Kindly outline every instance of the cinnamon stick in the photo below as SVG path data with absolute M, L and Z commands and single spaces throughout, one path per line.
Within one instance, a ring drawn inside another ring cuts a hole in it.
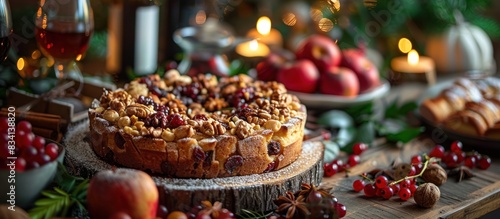
M 65 124 L 63 123 L 63 119 L 59 116 L 57 115 L 41 113 L 33 112 L 25 112 L 23 116 L 21 112 L 16 111 L 15 114 L 16 120 L 25 120 L 29 121 L 32 125 L 32 126 L 41 128 L 54 130 L 58 132 L 60 131 Z M 8 116 L 8 112 L 9 113 L 6 109 L 2 109 L 0 112 L 0 116 L 4 116 L 4 117 Z
M 58 142 L 62 139 L 62 136 L 60 132 L 54 130 L 41 128 L 37 127 L 32 127 L 32 130 L 35 135 L 50 139 L 55 141 Z

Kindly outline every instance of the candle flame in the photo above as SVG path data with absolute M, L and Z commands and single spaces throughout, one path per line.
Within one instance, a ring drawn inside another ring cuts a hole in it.
M 398 43 L 398 47 L 400 51 L 404 53 L 408 53 L 411 49 L 412 51 L 412 44 L 410 40 L 406 38 L 401 38 Z
M 259 45 L 258 44 L 257 40 L 253 40 L 249 42 L 249 46 L 250 50 L 254 51 L 258 50 Z
M 417 51 L 415 50 L 411 50 L 408 54 L 408 63 L 411 65 L 415 65 L 419 63 L 419 55 Z
M 269 34 L 271 30 L 271 21 L 269 17 L 263 16 L 259 18 L 257 22 L 256 27 L 257 30 L 260 34 L 265 35 Z

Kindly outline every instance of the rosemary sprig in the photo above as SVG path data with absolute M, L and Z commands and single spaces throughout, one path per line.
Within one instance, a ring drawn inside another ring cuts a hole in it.
M 51 189 L 41 191 L 42 197 L 35 202 L 35 207 L 28 212 L 32 219 L 49 219 L 58 216 L 64 217 L 68 215 L 70 208 L 76 207 L 82 211 L 86 211 L 85 207 L 86 197 L 86 192 L 89 184 L 89 180 L 80 177 L 76 177 L 69 174 L 64 166 L 60 162 L 58 165 L 58 171 L 54 180 L 54 187 Z

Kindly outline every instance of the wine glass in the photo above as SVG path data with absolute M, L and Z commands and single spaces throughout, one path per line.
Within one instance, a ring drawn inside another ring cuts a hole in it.
M 93 12 L 90 4 L 90 0 L 40 0 L 40 4 L 35 19 L 35 36 L 40 49 L 44 54 L 49 55 L 54 58 L 55 62 L 54 66 L 57 78 L 61 81 L 70 78 L 70 73 L 80 81 L 80 85 L 75 94 L 78 95 L 82 89 L 83 81 L 83 76 L 75 62 L 80 60 L 86 51 L 88 47 L 90 39 L 94 30 Z
M 4 61 L 7 56 L 10 46 L 10 42 L 9 37 L 12 32 L 12 22 L 8 0 L 0 0 L 0 61 Z

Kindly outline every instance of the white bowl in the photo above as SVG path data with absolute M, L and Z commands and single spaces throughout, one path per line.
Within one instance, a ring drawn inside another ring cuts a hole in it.
M 57 159 L 37 168 L 24 171 L 14 171 L 7 169 L 0 169 L 0 199 L 2 203 L 13 204 L 26 210 L 33 206 L 34 203 L 40 195 L 41 191 L 47 187 L 52 181 L 57 171 L 58 162 L 63 162 L 65 154 L 65 148 L 60 144 L 47 139 L 47 143 L 53 142 L 59 146 L 59 154 Z M 15 194 L 10 195 L 12 186 L 14 189 Z

